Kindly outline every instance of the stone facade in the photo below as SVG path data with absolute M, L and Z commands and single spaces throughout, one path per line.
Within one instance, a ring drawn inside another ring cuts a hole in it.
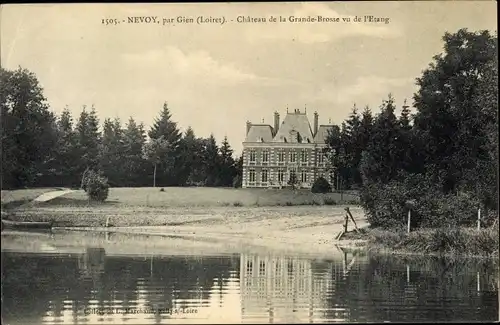
M 306 113 L 296 110 L 292 113 L 288 112 L 283 122 L 279 124 L 279 113 L 274 114 L 274 127 L 264 124 L 253 124 L 247 121 L 247 135 L 243 145 L 243 164 L 242 187 L 247 188 L 255 187 L 262 188 L 272 187 L 277 188 L 287 187 L 291 174 L 295 173 L 298 183 L 298 187 L 305 188 L 310 188 L 316 179 L 321 176 L 325 178 L 332 184 L 333 176 L 329 171 L 328 160 L 323 151 L 326 146 L 324 137 L 331 125 L 318 125 L 318 114 L 314 112 L 314 125 L 311 129 Z

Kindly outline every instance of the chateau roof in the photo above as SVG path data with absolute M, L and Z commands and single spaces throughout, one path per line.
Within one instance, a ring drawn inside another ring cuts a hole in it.
M 314 142 L 317 143 L 325 143 L 325 140 L 328 135 L 328 130 L 329 130 L 334 126 L 332 125 L 321 125 L 318 127 L 318 131 L 314 138 Z
M 287 112 L 286 116 L 279 126 L 277 133 L 271 125 L 265 124 L 253 124 L 247 121 L 247 128 L 248 132 L 244 142 L 263 142 L 286 143 L 298 143 L 300 139 L 302 143 L 313 143 L 324 144 L 325 140 L 328 135 L 328 130 L 335 126 L 333 125 L 319 125 L 318 127 L 317 134 L 314 134 L 308 119 L 307 115 L 299 110 L 295 110 L 292 112 Z M 314 118 L 317 119 L 317 114 Z
M 272 135 L 272 128 L 270 125 L 264 124 L 252 124 L 248 133 L 246 137 L 245 142 L 271 142 L 273 138 Z
M 302 143 L 313 142 L 313 137 L 311 128 L 306 113 L 295 112 L 293 113 L 288 113 L 283 121 L 280 126 L 278 131 L 273 140 L 273 142 L 284 142 L 285 140 L 290 143 L 297 143 L 297 137 L 296 133 L 298 133 L 302 139 Z

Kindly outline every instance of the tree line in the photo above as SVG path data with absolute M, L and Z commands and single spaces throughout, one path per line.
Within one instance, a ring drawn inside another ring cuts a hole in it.
M 110 186 L 180 186 L 191 185 L 214 186 L 238 186 L 241 181 L 242 160 L 233 158 L 233 151 L 226 136 L 219 146 L 212 134 L 207 138 L 197 137 L 190 126 L 184 133 L 180 131 L 176 123 L 172 119 L 168 105 L 165 103 L 159 115 L 147 132 L 144 125 L 131 118 L 124 124 L 118 119 L 105 118 L 101 129 L 95 107 L 88 108 L 84 106 L 78 117 L 74 118 L 67 106 L 59 116 L 51 111 L 40 85 L 34 73 L 20 67 L 13 71 L 0 69 L 0 99 L 2 119 L 1 135 L 2 139 L 2 189 L 43 186 L 63 186 L 80 187 L 82 180 L 82 176 L 87 171 L 97 172 L 107 177 Z
M 349 117 L 339 126 L 333 128 L 327 138 L 328 150 L 333 167 L 341 179 L 343 188 L 359 188 L 363 205 L 368 214 L 372 225 L 394 226 L 405 223 L 406 210 L 414 210 L 414 216 L 411 222 L 416 226 L 433 226 L 445 223 L 473 224 L 479 208 L 493 219 L 498 219 L 498 80 L 497 35 L 491 35 L 488 31 L 472 32 L 462 29 L 454 33 L 446 33 L 443 38 L 444 52 L 436 56 L 417 80 L 418 89 L 413 98 L 414 114 L 405 103 L 397 117 L 395 101 L 391 95 L 382 102 L 379 113 L 375 114 L 366 106 L 361 113 L 354 106 Z

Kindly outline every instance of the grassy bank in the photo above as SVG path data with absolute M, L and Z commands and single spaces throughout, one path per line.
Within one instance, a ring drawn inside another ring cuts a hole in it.
M 317 205 L 357 204 L 359 200 L 357 195 L 344 193 L 334 193 L 320 194 L 312 193 L 308 190 L 270 189 L 245 189 L 223 188 L 189 187 L 167 187 L 162 190 L 158 188 L 110 188 L 109 197 L 101 206 L 136 207 L 150 207 L 154 208 L 169 207 L 240 207 Z M 89 206 L 85 191 L 76 191 L 42 204 L 41 206 Z
M 5 190 L 1 190 L 1 206 L 2 210 L 5 209 L 10 209 L 18 207 L 22 205 L 30 202 L 39 196 L 47 192 L 62 190 L 61 188 L 54 188 L 37 188 L 27 189 Z
M 403 230 L 362 229 L 360 233 L 351 232 L 345 235 L 342 239 L 364 239 L 368 241 L 368 246 L 370 250 L 383 253 L 390 253 L 402 255 L 433 255 L 456 256 L 487 257 L 499 258 L 499 231 L 498 226 L 479 230 L 472 228 L 448 228 L 426 229 L 419 230 L 407 233 Z

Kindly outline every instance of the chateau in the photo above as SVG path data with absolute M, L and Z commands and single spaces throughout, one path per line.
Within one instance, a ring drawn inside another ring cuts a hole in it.
M 280 116 L 278 112 L 274 112 L 274 126 L 266 124 L 254 124 L 247 121 L 245 141 L 243 143 L 243 171 L 242 188 L 261 187 L 273 187 L 277 188 L 286 187 L 292 174 L 296 177 L 298 187 L 309 189 L 317 178 L 324 177 L 333 185 L 333 175 L 329 171 L 329 162 L 322 150 L 326 147 L 325 140 L 332 125 L 318 125 L 319 120 L 318 113 L 314 112 L 314 121 L 312 129 L 306 113 L 297 109 L 292 112 L 287 112 L 284 119 L 280 124 Z

